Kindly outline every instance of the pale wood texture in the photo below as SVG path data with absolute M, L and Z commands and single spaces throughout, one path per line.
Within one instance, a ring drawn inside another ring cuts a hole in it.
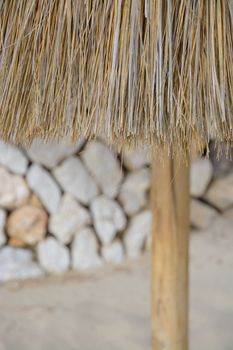
M 152 260 L 152 346 L 153 350 L 188 350 L 188 256 L 189 234 L 189 165 L 180 162 L 179 159 L 172 159 L 168 157 L 166 152 L 164 151 L 162 164 L 154 160 L 152 195 L 153 225 Z

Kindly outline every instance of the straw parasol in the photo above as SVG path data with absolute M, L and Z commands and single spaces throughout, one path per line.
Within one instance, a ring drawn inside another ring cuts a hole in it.
M 145 144 L 150 145 L 163 160 L 163 165 L 155 169 L 157 180 L 154 185 L 152 205 L 156 216 L 154 221 L 153 298 L 153 350 L 187 350 L 188 218 L 188 157 L 193 141 L 199 148 L 213 137 L 219 141 L 232 142 L 233 82 L 233 0 L 36 0 L 0 0 L 0 137 L 6 141 L 22 144 L 29 143 L 35 138 L 51 139 L 67 136 L 75 142 L 82 134 L 88 139 L 104 133 L 109 141 L 119 146 Z

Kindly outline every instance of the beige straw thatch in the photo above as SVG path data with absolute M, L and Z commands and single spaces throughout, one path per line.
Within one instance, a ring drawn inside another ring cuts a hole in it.
M 173 149 L 188 148 L 193 139 L 208 141 L 212 135 L 222 140 L 232 141 L 233 107 L 233 0 L 18 0 L 0 0 L 0 137 L 8 141 L 23 143 L 37 137 L 48 139 L 67 135 L 76 140 L 81 134 L 91 138 L 103 132 L 111 140 L 121 143 L 142 142 L 150 144 L 167 144 Z

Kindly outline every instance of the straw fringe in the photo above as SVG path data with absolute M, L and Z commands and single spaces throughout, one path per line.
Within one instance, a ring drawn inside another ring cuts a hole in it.
M 220 140 L 232 141 L 233 101 L 233 0 L 72 0 L 4 0 L 0 2 L 0 137 L 7 141 L 19 143 L 31 142 L 36 136 L 48 139 L 68 136 L 75 141 L 81 134 L 89 138 L 104 133 L 109 140 L 118 144 L 144 143 L 155 145 L 166 145 L 171 150 L 189 149 L 192 141 L 196 140 L 202 144 L 213 136 Z

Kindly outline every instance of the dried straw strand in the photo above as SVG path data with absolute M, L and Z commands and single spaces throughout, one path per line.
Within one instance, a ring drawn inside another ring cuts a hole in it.
M 212 137 L 232 142 L 233 83 L 233 0 L 69 0 L 4 0 L 0 1 L 0 137 L 7 141 L 18 143 L 30 142 L 36 137 L 47 139 L 69 136 L 75 141 L 81 134 L 88 138 L 104 133 L 109 140 L 118 144 L 144 143 L 155 145 L 166 145 L 171 151 L 189 149 L 193 139 L 202 144 Z

